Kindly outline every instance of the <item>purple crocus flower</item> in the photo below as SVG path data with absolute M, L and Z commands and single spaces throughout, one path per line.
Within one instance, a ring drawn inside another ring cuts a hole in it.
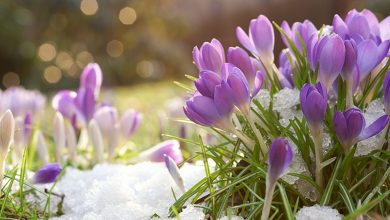
M 254 58 L 250 57 L 246 51 L 239 47 L 230 47 L 228 50 L 228 62 L 234 65 L 240 69 L 245 76 L 248 82 L 251 93 L 252 98 L 253 97 L 257 94 L 261 87 L 263 82 L 265 71 L 261 63 L 260 63 L 256 60 Z
M 236 35 L 240 43 L 248 50 L 257 57 L 261 59 L 265 66 L 268 66 L 273 63 L 274 59 L 273 51 L 274 47 L 274 31 L 271 23 L 267 17 L 261 14 L 257 19 L 253 19 L 250 21 L 249 32 L 248 36 L 241 27 L 237 27 L 236 31 Z M 268 72 L 271 70 L 267 68 Z
M 332 34 L 321 37 L 312 47 L 313 40 L 309 43 L 308 54 L 309 59 L 314 70 L 319 62 L 318 76 L 318 80 L 323 83 L 325 87 L 329 90 L 332 84 L 341 72 L 344 64 L 345 56 L 345 48 L 343 39 L 339 36 L 335 34 Z M 316 37 L 315 35 L 311 38 Z
M 357 63 L 360 75 L 360 81 L 362 81 L 366 79 L 369 74 L 376 66 L 382 62 L 382 61 L 386 56 L 389 51 L 390 45 L 390 40 L 383 41 L 382 43 L 378 43 L 374 40 L 370 39 L 367 39 L 362 41 L 358 44 L 356 48 L 357 52 Z
M 34 184 L 43 184 L 52 183 L 56 181 L 57 176 L 61 173 L 62 169 L 59 163 L 51 163 L 53 164 L 49 164 L 45 165 L 38 170 L 33 176 L 30 181 Z
M 180 149 L 180 145 L 179 141 L 175 140 L 168 140 L 163 142 L 162 142 L 147 150 L 143 152 L 139 155 L 139 159 L 141 160 L 145 160 L 155 162 L 165 162 L 164 155 L 168 156 L 174 160 L 176 164 L 182 163 L 183 159 L 182 153 Z
M 327 106 L 328 96 L 326 89 L 320 81 L 316 85 L 306 84 L 303 86 L 300 92 L 300 96 L 301 108 L 305 118 L 310 126 L 314 128 L 322 124 L 325 117 L 326 111 Z
M 87 88 L 87 87 L 91 88 L 94 92 L 95 95 L 98 96 L 102 83 L 102 72 L 100 66 L 96 63 L 91 63 L 84 67 L 84 68 L 80 78 L 80 87 L 83 88 Z
M 234 105 L 245 115 L 248 116 L 250 111 L 250 97 L 251 99 L 248 83 L 244 75 L 240 69 L 231 64 L 228 63 L 223 65 L 222 72 L 222 77 L 226 82 L 226 90 L 229 94 L 232 100 Z
M 277 138 L 271 143 L 270 148 L 268 154 L 268 176 L 267 180 L 271 185 L 275 183 L 286 171 L 291 162 L 293 157 L 293 153 L 290 145 L 287 140 L 286 140 L 282 138 Z
M 385 110 L 387 115 L 390 115 L 390 71 L 388 71 L 386 76 L 384 80 L 383 90 L 384 96 L 384 104 Z
M 282 29 L 291 40 L 298 49 L 299 51 L 303 52 L 302 49 L 302 44 L 303 42 L 306 46 L 308 42 L 313 34 L 317 34 L 317 30 L 313 23 L 308 20 L 303 21 L 305 22 L 295 22 L 290 29 L 289 24 L 285 21 L 282 22 L 281 27 Z M 287 47 L 290 47 L 284 35 L 282 33 L 282 39 L 284 43 Z
M 29 143 L 28 142 L 30 139 L 32 132 L 32 114 L 29 112 L 27 112 L 24 118 L 23 125 L 23 134 L 25 142 L 25 143 Z
M 140 126 L 140 125 L 142 122 L 143 118 L 142 114 L 133 109 L 129 109 L 125 111 L 122 116 L 119 123 L 121 133 L 125 138 L 129 138 L 137 131 Z
M 214 95 L 215 87 L 220 84 L 221 80 L 221 78 L 220 74 L 218 74 L 212 71 L 208 70 L 204 70 L 200 72 L 199 77 L 198 79 L 194 81 L 195 86 L 199 92 L 200 93 L 203 95 L 211 98 L 215 96 Z
M 203 43 L 199 50 L 198 47 L 194 47 L 193 52 L 193 59 L 195 64 L 199 71 L 208 70 L 212 71 L 219 74 L 223 63 L 225 63 L 225 53 L 222 44 L 216 39 L 212 39 L 211 42 L 207 42 Z
M 389 120 L 389 116 L 385 115 L 379 118 L 366 128 L 365 118 L 359 109 L 355 108 L 351 108 L 343 112 L 336 112 L 333 119 L 334 129 L 336 135 L 338 139 L 344 148 L 344 149 L 348 150 L 352 146 L 358 142 L 369 138 L 377 134 L 384 129 L 387 124 Z
M 75 115 L 77 114 L 77 109 L 74 103 L 77 95 L 77 93 L 73 91 L 67 90 L 63 90 L 59 92 L 53 97 L 52 101 L 52 105 L 55 110 L 60 112 L 63 116 L 67 118 L 71 118 Z
M 189 119 L 198 124 L 203 126 L 212 127 L 216 127 L 226 131 L 230 131 L 234 130 L 231 119 L 233 112 L 233 104 L 232 100 L 230 96 L 230 88 L 225 81 L 222 81 L 220 85 L 216 86 L 213 98 L 203 96 L 198 93 L 194 94 L 193 97 L 186 101 L 185 105 L 183 108 L 186 115 Z

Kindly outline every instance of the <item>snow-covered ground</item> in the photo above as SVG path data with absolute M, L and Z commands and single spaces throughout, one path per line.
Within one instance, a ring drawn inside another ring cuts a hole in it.
M 92 170 L 80 170 L 73 168 L 67 168 L 65 174 L 56 185 L 53 192 L 57 194 L 64 194 L 63 211 L 65 214 L 53 219 L 60 220 L 109 220 L 113 219 L 118 220 L 124 219 L 129 220 L 146 220 L 150 219 L 154 216 L 159 216 L 161 220 L 170 220 L 173 218 L 168 218 L 168 211 L 174 200 L 172 193 L 172 188 L 178 198 L 182 194 L 171 177 L 163 163 L 144 162 L 133 165 L 105 164 L 97 164 Z M 328 207 L 321 207 L 316 205 L 311 207 L 305 207 L 297 212 L 296 217 L 299 220 L 330 219 L 338 220 L 342 217 L 337 211 Z M 185 189 L 190 188 L 205 176 L 203 165 L 184 164 L 180 171 L 184 181 Z M 205 219 L 205 215 L 202 210 L 191 205 L 189 205 L 179 214 L 181 220 L 201 220 Z M 27 200 L 40 203 L 41 208 L 45 207 L 46 197 L 38 193 L 36 197 L 31 197 Z M 52 212 L 56 212 L 60 197 L 52 196 L 50 208 Z M 243 218 L 238 216 L 224 217 L 218 220 L 243 220 Z M 51 184 L 44 185 L 35 185 L 39 189 L 50 188 Z

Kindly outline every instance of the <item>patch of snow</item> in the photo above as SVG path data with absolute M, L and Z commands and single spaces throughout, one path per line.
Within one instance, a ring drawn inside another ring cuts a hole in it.
M 296 117 L 300 120 L 303 116 L 303 114 L 299 107 L 300 101 L 299 95 L 300 91 L 296 89 L 294 89 L 284 88 L 274 95 L 273 102 L 273 110 L 277 111 L 280 115 L 281 118 L 280 121 L 283 126 L 288 126 L 289 122 L 290 119 L 294 119 Z
M 338 220 L 342 219 L 343 215 L 342 215 L 336 210 L 329 207 L 323 206 L 316 204 L 316 205 L 309 207 L 304 207 L 297 212 L 296 217 L 297 220 Z
M 372 137 L 362 141 L 358 143 L 355 154 L 355 156 L 359 156 L 366 155 L 373 151 L 374 150 L 379 149 L 383 145 L 385 140 L 384 140 L 386 129 L 383 129 L 380 133 Z M 365 118 L 366 122 L 366 126 L 368 126 L 380 117 L 386 114 L 384 110 L 384 108 L 383 101 L 380 99 L 376 99 L 369 104 L 366 110 L 363 114 Z
M 265 89 L 261 89 L 259 92 L 254 98 L 255 99 L 266 109 L 268 109 L 270 104 L 271 99 L 269 90 Z M 256 105 L 252 103 L 252 107 L 255 107 L 256 109 Z
M 147 162 L 134 165 L 104 164 L 98 164 L 91 170 L 81 171 L 74 168 L 68 168 L 65 174 L 54 189 L 54 193 L 61 193 L 65 194 L 65 198 L 63 207 L 65 215 L 57 218 L 66 220 L 79 219 L 131 219 L 138 220 L 149 219 L 155 214 L 163 218 L 167 218 L 170 206 L 174 203 L 174 198 L 171 190 L 172 188 L 178 198 L 181 194 L 180 190 L 171 178 L 164 164 Z M 190 188 L 204 177 L 204 167 L 195 165 L 185 164 L 180 170 L 186 189 Z M 184 219 L 203 219 L 204 215 L 201 209 L 188 206 L 180 215 Z

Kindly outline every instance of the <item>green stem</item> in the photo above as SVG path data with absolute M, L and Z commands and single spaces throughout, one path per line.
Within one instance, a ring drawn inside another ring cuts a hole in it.
M 260 146 L 260 148 L 264 157 L 265 157 L 268 151 L 268 150 L 263 137 L 259 130 L 257 128 L 254 122 L 255 121 L 250 118 L 247 118 L 250 120 L 248 120 L 250 125 L 256 136 L 259 142 Z
M 274 191 L 276 183 L 277 182 L 271 183 L 270 184 L 267 176 L 266 187 L 266 192 L 263 207 L 261 218 L 261 220 L 268 220 L 268 219 L 270 212 L 272 201 Z
M 323 133 L 321 127 L 321 126 L 311 128 L 315 146 L 315 178 L 317 183 L 322 190 L 324 186 L 323 179 L 323 175 L 321 163 L 322 161 L 322 151 Z

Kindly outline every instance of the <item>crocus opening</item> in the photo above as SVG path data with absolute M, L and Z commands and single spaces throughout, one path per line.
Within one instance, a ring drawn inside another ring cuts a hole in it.
M 176 164 L 180 163 L 184 160 L 183 159 L 182 153 L 180 149 L 180 145 L 179 141 L 175 140 L 169 140 L 162 142 L 147 150 L 143 152 L 138 157 L 142 160 L 146 160 L 154 162 L 163 162 L 165 161 L 164 156 L 165 154 L 174 160 Z

